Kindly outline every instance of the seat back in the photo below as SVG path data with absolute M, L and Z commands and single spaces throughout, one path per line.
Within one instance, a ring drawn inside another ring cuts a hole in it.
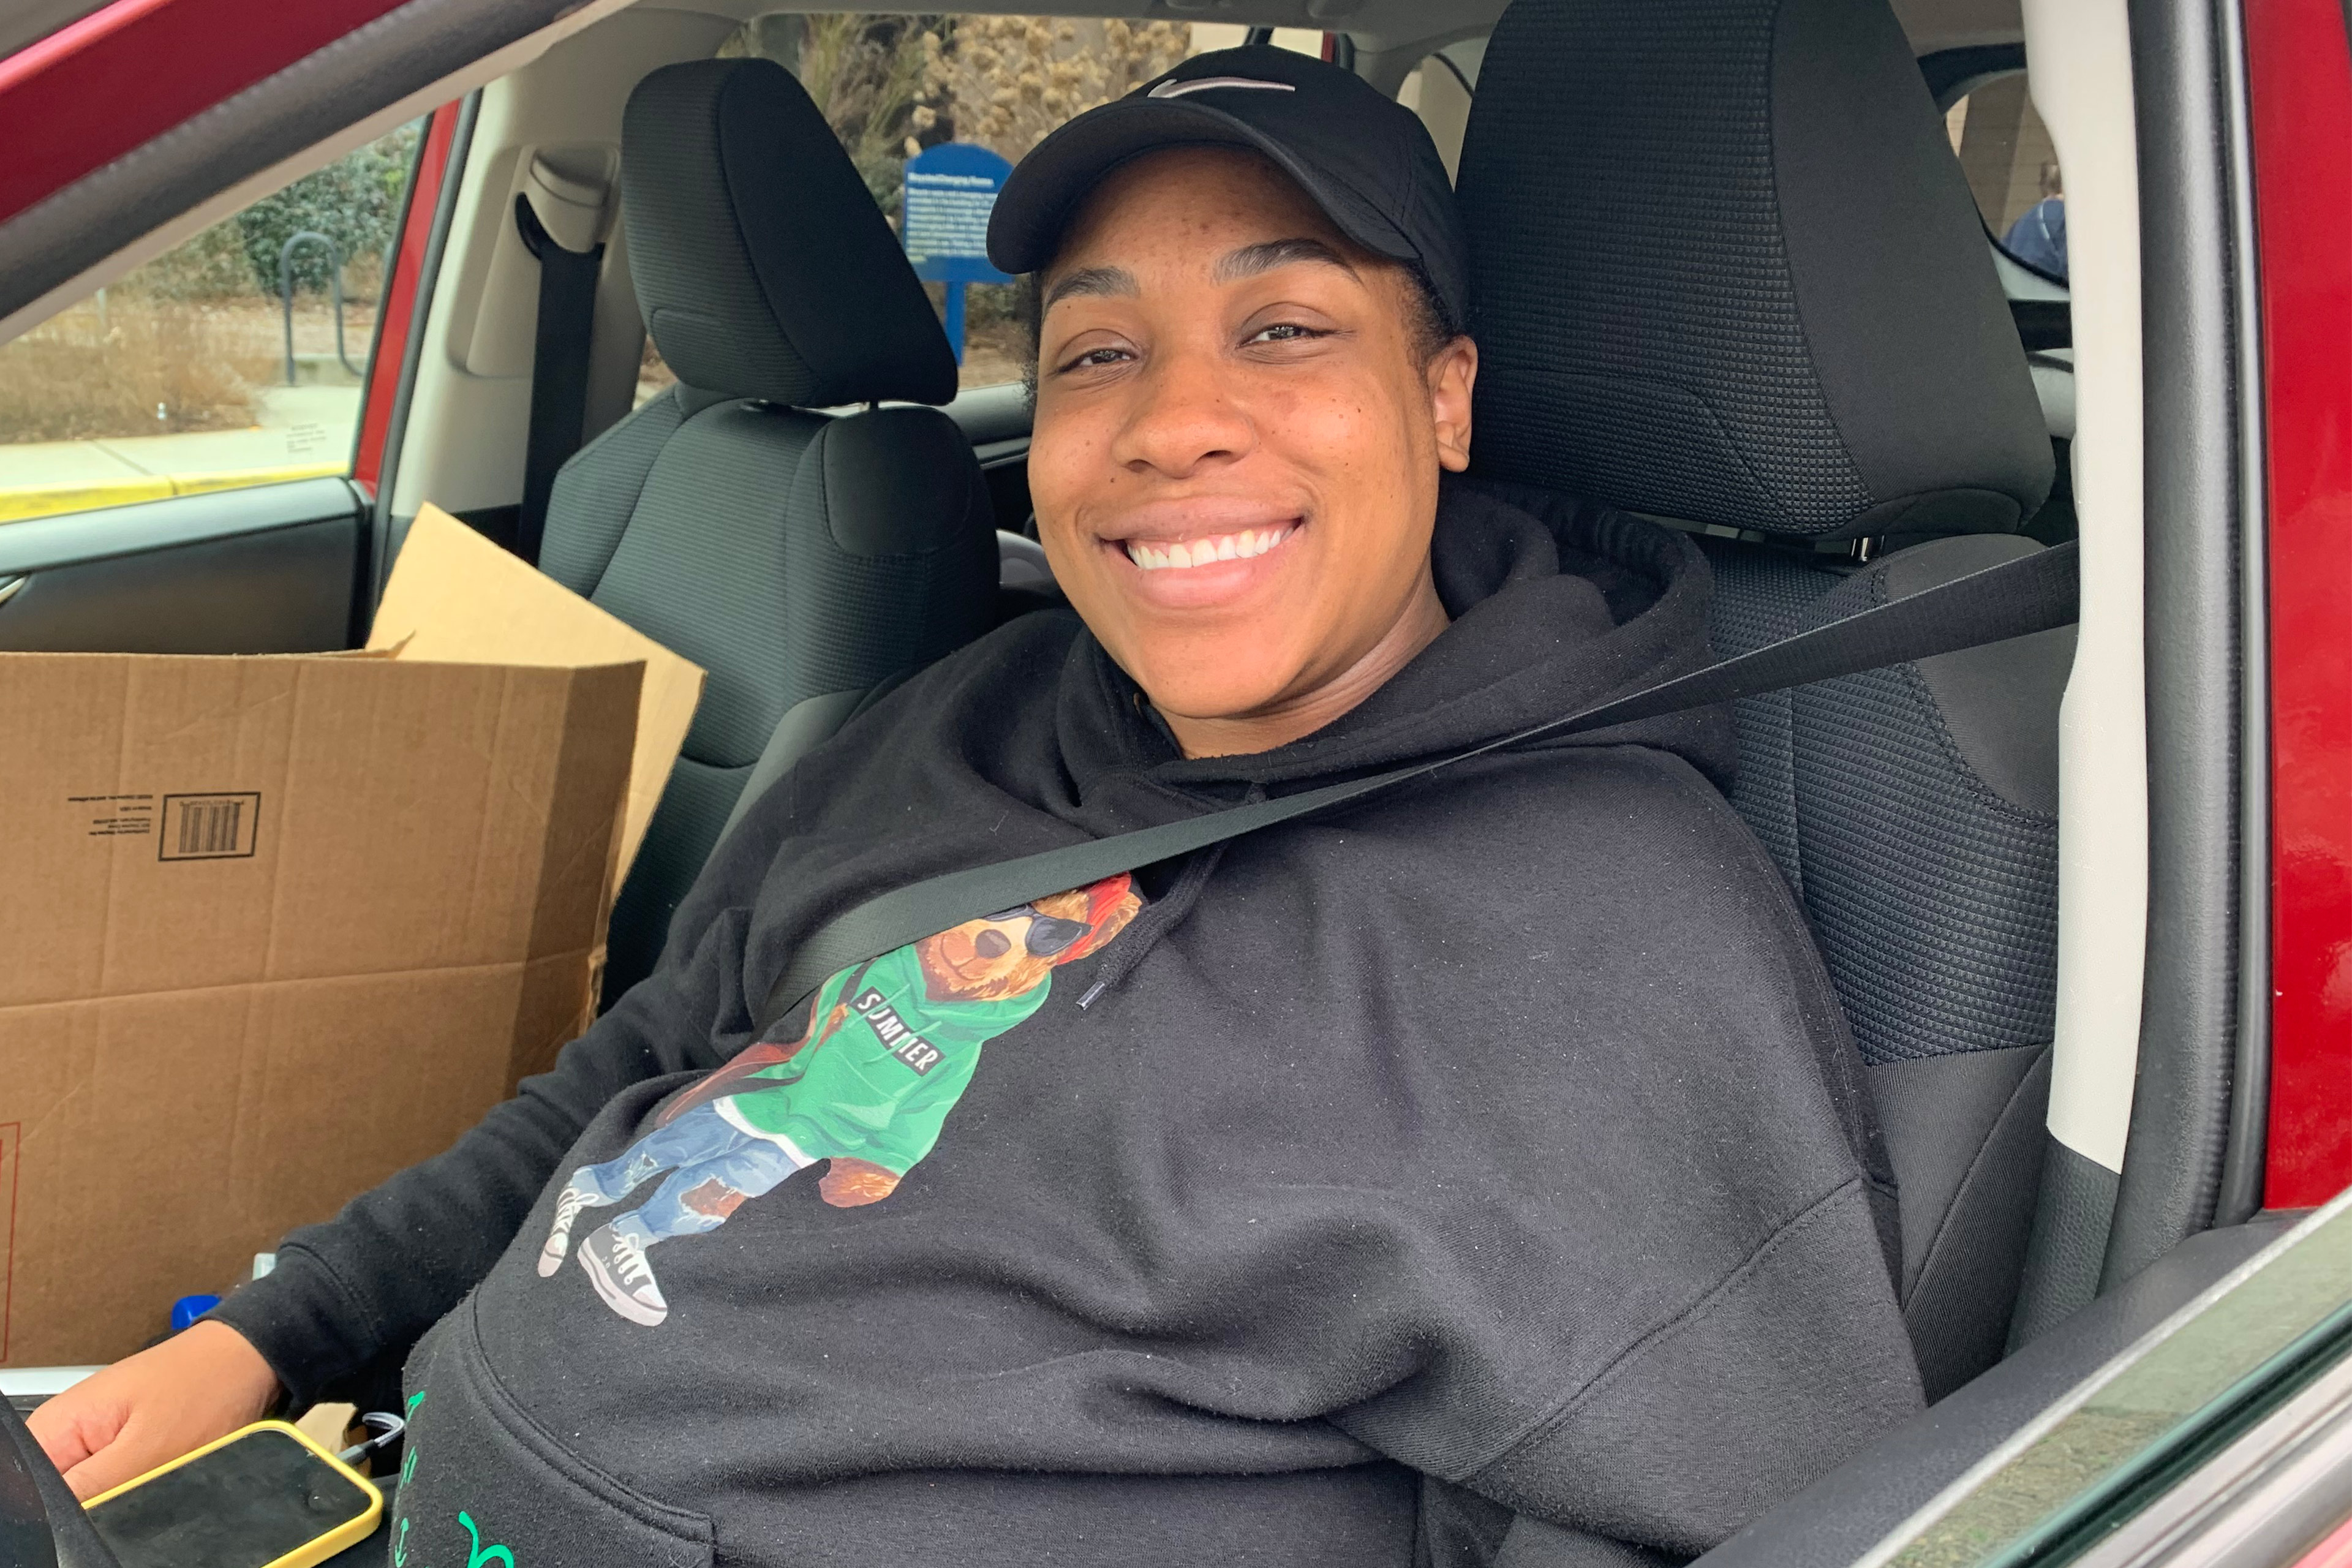
M 652 970 L 675 910 L 704 864 L 755 763 L 787 714 L 845 712 L 859 691 L 961 646 L 990 625 L 998 572 L 992 515 L 983 479 L 961 431 L 935 407 L 890 406 L 836 416 L 809 410 L 886 400 L 944 404 L 957 389 L 954 358 L 921 288 L 854 166 L 801 86 L 772 62 L 751 58 L 689 62 L 652 72 L 634 91 L 625 118 L 622 179 L 631 264 L 649 333 L 679 382 L 581 450 L 557 477 L 540 563 L 550 574 L 708 670 L 702 703 L 611 921 L 607 998 Z
M 2024 1259 L 2041 1168 L 2056 985 L 2057 715 L 2074 642 L 2069 628 L 1739 703 L 1740 770 L 1733 802 L 1762 838 L 1805 908 L 1852 1025 L 1901 1184 L 1905 1306 L 1930 1394 L 1949 1391 L 2000 1359 Z M 1859 570 L 1824 570 L 1792 553 L 1710 539 L 1702 544 L 1717 572 L 1711 629 L 1718 652 L 1731 654 L 2038 549 L 2021 537 L 1975 535 L 1917 545 Z
M 2049 490 L 2052 456 L 2028 370 L 1965 183 L 1902 34 L 1883 0 L 1517 0 L 1490 42 L 1462 155 L 1459 192 L 1472 244 L 1478 344 L 1475 468 L 1701 528 L 1716 577 L 1714 638 L 1725 655 L 2037 546 L 2012 536 Z M 1931 1396 L 1998 1358 L 2019 1279 L 2037 1173 L 2054 989 L 2056 703 L 2072 648 L 2061 632 L 1740 703 L 1738 806 L 1806 908 L 1867 1069 L 1902 1197 L 1902 1297 Z M 1844 541 L 1912 543 L 1863 567 Z

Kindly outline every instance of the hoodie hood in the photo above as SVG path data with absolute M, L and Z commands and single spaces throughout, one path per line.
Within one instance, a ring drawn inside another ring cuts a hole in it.
M 760 997 L 804 935 L 871 896 L 935 876 L 1202 815 L 1258 792 L 1276 795 L 1464 751 L 1705 666 L 1710 569 L 1690 539 L 1630 515 L 1528 488 L 1448 479 L 1432 539 L 1435 581 L 1452 624 L 1373 696 L 1319 731 L 1265 752 L 1186 760 L 1147 697 L 1070 610 L 1025 616 L 919 673 L 795 766 L 716 853 L 756 855 L 768 866 L 744 972 Z M 1524 743 L 1503 754 L 1641 747 L 1688 765 L 1718 789 L 1727 788 L 1738 752 L 1729 712 L 1718 707 Z M 1168 910 L 1129 946 L 1141 948 L 1181 911 Z

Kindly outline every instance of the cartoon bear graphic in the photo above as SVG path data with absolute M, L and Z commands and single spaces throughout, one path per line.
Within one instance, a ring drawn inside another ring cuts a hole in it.
M 961 924 L 834 975 L 818 990 L 796 1038 L 754 1044 L 663 1110 L 649 1131 L 616 1159 L 576 1169 L 567 1180 L 537 1264 L 541 1277 L 553 1276 L 571 1249 L 571 1233 L 583 1210 L 616 1205 L 655 1175 L 668 1173 L 649 1199 L 581 1239 L 577 1257 L 601 1300 L 625 1320 L 653 1327 L 669 1313 L 647 1254 L 657 1242 L 717 1229 L 747 1200 L 764 1194 L 803 1168 L 826 1162 L 818 1190 L 824 1203 L 845 1209 L 882 1201 L 935 1145 L 944 1121 L 971 1079 L 983 1045 L 1025 1020 L 1047 1000 L 1054 969 L 1096 952 L 1122 931 L 1142 905 L 1130 878 L 1125 874 Z

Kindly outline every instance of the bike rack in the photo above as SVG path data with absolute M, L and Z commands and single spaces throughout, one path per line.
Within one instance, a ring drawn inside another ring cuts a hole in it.
M 346 353 L 341 271 L 342 261 L 339 247 L 330 236 L 306 229 L 290 236 L 281 247 L 279 257 L 286 384 L 296 384 L 296 364 L 293 345 L 291 258 L 299 247 L 309 242 L 326 247 L 330 259 L 330 279 L 334 308 L 336 354 L 341 364 L 355 379 L 362 379 L 360 368 L 352 364 Z

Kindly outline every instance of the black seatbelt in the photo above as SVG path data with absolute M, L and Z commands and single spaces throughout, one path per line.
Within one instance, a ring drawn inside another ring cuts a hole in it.
M 515 550 L 526 562 L 538 563 L 551 488 L 560 467 L 580 447 L 585 417 L 595 296 L 604 247 L 601 243 L 582 253 L 560 246 L 545 229 L 525 195 L 517 194 L 515 220 L 526 246 L 541 266 L 524 477 Z
M 792 955 L 762 1009 L 762 1037 L 835 973 L 964 922 L 1367 796 L 1461 762 L 1541 737 L 1580 733 L 1990 644 L 2071 624 L 2077 611 L 2077 548 L 2071 541 L 1896 599 L 1618 699 L 1431 761 L 1277 798 L 1242 803 L 1188 819 L 928 879 L 879 895 L 821 925 Z

